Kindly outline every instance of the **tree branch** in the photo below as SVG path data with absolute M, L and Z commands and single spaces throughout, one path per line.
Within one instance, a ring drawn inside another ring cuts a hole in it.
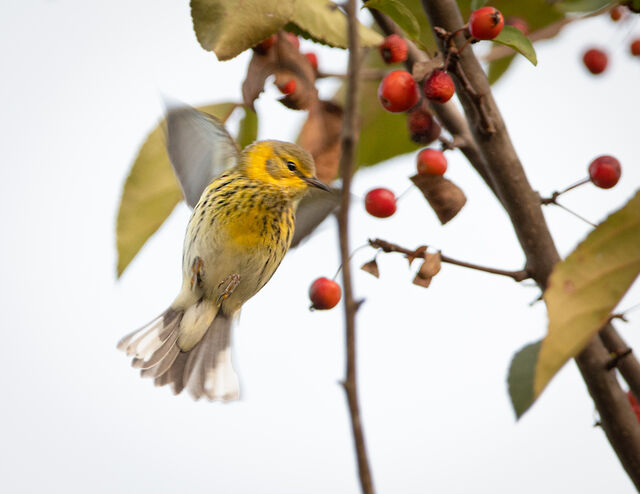
M 447 263 L 467 268 L 503 276 L 509 277 L 518 282 L 530 278 L 529 273 L 525 270 L 521 270 L 511 271 L 488 267 L 457 260 L 444 255 L 440 251 L 440 258 L 441 262 Z M 408 249 L 381 239 L 370 240 L 369 243 L 372 247 L 381 249 L 385 252 L 396 252 L 405 254 L 409 258 L 426 258 L 425 252 L 418 249 L 414 250 Z
M 539 196 L 530 186 L 494 99 L 486 76 L 472 50 L 466 50 L 459 54 L 459 64 L 474 92 L 482 97 L 484 106 L 495 132 L 487 134 L 480 124 L 474 101 L 458 78 L 454 78 L 458 94 L 477 145 L 488 165 L 487 170 L 510 217 L 516 233 L 527 259 L 527 269 L 543 291 L 553 267 L 560 259 L 542 213 Z M 596 335 L 575 359 L 600 415 L 601 425 L 620 460 L 636 487 L 640 489 L 640 425 L 617 381 L 615 374 L 606 370 L 609 353 Z M 451 33 L 457 31 L 464 23 L 455 0 L 422 0 L 422 4 L 432 26 L 442 27 Z M 459 47 L 464 41 L 464 36 L 458 35 L 455 40 Z
M 346 9 L 348 20 L 348 32 L 349 54 L 346 83 L 347 87 L 343 118 L 341 145 L 340 169 L 343 182 L 340 209 L 338 215 L 339 237 L 344 297 L 346 336 L 346 376 L 343 383 L 349 408 L 361 487 L 364 494 L 374 494 L 374 489 L 366 449 L 363 429 L 360 416 L 357 388 L 356 347 L 356 334 L 355 317 L 358 305 L 354 300 L 349 259 L 350 255 L 348 228 L 348 217 L 351 193 L 350 189 L 354 170 L 355 152 L 358 137 L 357 124 L 357 107 L 359 83 L 360 54 L 356 15 L 356 0 L 347 0 Z
M 609 352 L 619 357 L 616 362 L 616 366 L 636 397 L 640 397 L 640 364 L 633 353 L 626 353 L 630 349 L 610 321 L 600 332 L 600 337 Z

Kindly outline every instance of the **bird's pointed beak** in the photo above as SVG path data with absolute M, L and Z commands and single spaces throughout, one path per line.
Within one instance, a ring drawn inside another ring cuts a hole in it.
M 330 188 L 325 184 L 319 180 L 315 177 L 303 177 L 303 180 L 309 185 L 320 189 L 329 192 Z

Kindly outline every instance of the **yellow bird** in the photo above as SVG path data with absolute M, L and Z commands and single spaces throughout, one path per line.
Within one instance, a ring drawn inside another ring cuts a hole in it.
M 272 140 L 253 143 L 240 152 L 222 124 L 215 118 L 188 107 L 169 111 L 167 118 L 167 144 L 170 157 L 188 203 L 196 203 L 188 225 L 184 243 L 182 268 L 183 282 L 178 296 L 163 314 L 142 328 L 124 337 L 117 347 L 133 357 L 132 366 L 141 369 L 141 376 L 154 378 L 156 385 L 171 384 L 176 395 L 186 388 L 195 399 L 205 396 L 210 400 L 230 401 L 239 398 L 239 383 L 231 358 L 231 324 L 244 304 L 269 281 L 293 241 L 295 208 L 309 189 L 330 189 L 316 178 L 314 161 L 310 154 L 298 145 Z M 217 175 L 200 195 L 203 181 L 213 174 Z

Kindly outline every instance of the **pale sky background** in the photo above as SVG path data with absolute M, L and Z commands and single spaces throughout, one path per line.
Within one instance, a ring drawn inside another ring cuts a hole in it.
M 4 0 L 0 12 L 0 66 L 1 224 L 0 265 L 3 344 L 1 348 L 0 477 L 3 492 L 303 493 L 359 492 L 345 396 L 338 383 L 344 372 L 342 304 L 328 312 L 308 312 L 307 286 L 318 276 L 333 276 L 338 264 L 335 223 L 329 220 L 311 240 L 288 256 L 270 283 L 246 305 L 234 341 L 236 366 L 242 381 L 242 401 L 226 405 L 195 401 L 139 378 L 115 345 L 120 337 L 156 316 L 170 303 L 179 287 L 182 239 L 190 211 L 181 204 L 120 279 L 116 281 L 114 224 L 122 185 L 140 143 L 161 115 L 161 93 L 194 104 L 238 100 L 248 53 L 223 64 L 196 43 L 186 2 L 147 0 L 113 2 Z M 544 335 L 546 319 L 542 305 L 528 306 L 539 294 L 537 289 L 494 276 L 445 265 L 428 291 L 411 285 L 412 273 L 399 255 L 379 255 L 380 280 L 356 269 L 356 295 L 367 299 L 358 315 L 361 404 L 374 478 L 379 493 L 442 493 L 635 492 L 600 429 L 594 427 L 594 408 L 573 362 L 567 364 L 528 414 L 516 424 L 504 381 L 511 358 L 523 345 Z M 626 202 L 640 184 L 638 161 L 640 61 L 627 55 L 631 34 L 640 35 L 640 21 L 619 26 L 602 17 L 568 27 L 553 43 L 537 44 L 539 67 L 520 59 L 494 92 L 533 187 L 547 195 L 584 177 L 588 163 L 599 154 L 615 154 L 623 165 L 622 181 L 608 192 L 588 185 L 567 195 L 563 203 L 596 222 Z M 508 269 L 521 268 L 524 258 L 505 214 L 460 153 L 448 153 L 450 178 L 466 191 L 468 206 L 449 224 L 442 228 L 417 189 L 404 196 L 394 217 L 383 221 L 367 216 L 361 203 L 354 204 L 351 217 L 353 248 L 377 236 L 411 247 L 429 243 L 451 257 Z M 258 102 L 261 138 L 293 139 L 305 114 L 288 110 L 275 101 L 279 93 L 271 87 Z M 411 154 L 357 174 L 353 191 L 362 197 L 371 187 L 384 185 L 401 194 L 416 166 Z M 590 228 L 558 208 L 545 211 L 561 253 L 567 254 Z M 611 51 L 611 67 L 601 78 L 588 75 L 580 63 L 582 51 L 594 43 Z M 315 47 L 324 70 L 340 70 L 346 60 L 342 51 Z M 631 346 L 640 347 L 640 311 L 635 311 L 627 325 L 616 324 Z M 637 284 L 620 305 L 621 309 L 640 302 Z M 366 248 L 353 258 L 356 268 L 374 255 Z M 336 83 L 323 82 L 320 92 L 330 95 Z

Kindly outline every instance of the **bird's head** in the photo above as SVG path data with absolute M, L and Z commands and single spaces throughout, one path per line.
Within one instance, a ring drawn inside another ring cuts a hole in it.
M 243 151 L 240 162 L 240 166 L 248 178 L 261 181 L 279 187 L 288 195 L 293 198 L 299 198 L 310 188 L 317 188 L 328 191 L 329 187 L 317 179 L 315 175 L 315 166 L 312 156 L 305 150 L 296 144 L 272 140 L 257 142 L 249 146 Z

